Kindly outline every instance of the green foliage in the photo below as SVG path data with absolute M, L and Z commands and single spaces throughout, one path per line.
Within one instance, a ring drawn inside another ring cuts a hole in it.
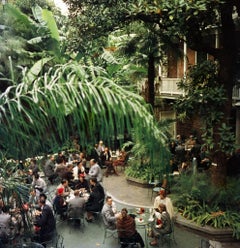
M 143 133 L 138 133 L 134 132 L 132 136 L 133 142 L 131 142 L 132 147 L 131 152 L 134 158 L 134 159 L 129 162 L 129 166 L 125 169 L 125 174 L 132 177 L 142 179 L 147 181 L 151 181 L 156 180 L 160 181 L 163 179 L 164 175 L 168 175 L 170 170 L 170 154 L 168 150 L 161 146 L 162 140 L 157 139 L 151 132 L 147 138 Z M 163 125 L 161 129 L 163 133 L 167 133 L 167 125 Z M 165 143 L 167 140 L 167 136 L 165 136 Z
M 49 147 L 55 146 L 62 143 L 67 140 L 73 133 L 77 132 L 83 144 L 95 138 L 96 129 L 101 137 L 110 138 L 115 132 L 122 134 L 127 130 L 134 128 L 135 132 L 142 133 L 142 136 L 149 137 L 145 134 L 151 133 L 151 138 L 154 137 L 164 146 L 164 134 L 159 130 L 154 122 L 154 118 L 149 114 L 147 106 L 142 98 L 136 94 L 115 84 L 104 69 L 100 67 L 96 67 L 89 62 L 89 65 L 82 64 L 74 62 L 69 63 L 55 66 L 42 75 L 38 75 L 35 80 L 29 82 L 28 72 L 24 74 L 23 81 L 14 86 L 8 88 L 8 90 L 2 94 L 0 101 L 1 117 L 1 124 L 0 129 L 3 134 L 8 134 L 8 141 L 1 144 L 6 150 L 11 151 L 11 147 L 15 147 L 21 151 L 33 153 L 43 145 Z M 141 132 L 143 128 L 146 132 Z
M 17 202 L 18 206 L 23 206 L 24 203 L 28 202 L 29 192 L 30 194 L 29 188 L 29 184 L 28 186 L 25 182 L 26 175 L 22 173 L 19 173 L 18 168 L 18 166 L 14 160 L 7 160 L 5 156 L 5 154 L 0 153 L 0 172 L 1 176 L 0 183 L 0 195 L 2 200 L 4 201 L 4 205 L 9 208 L 11 198 L 12 198 L 15 193 L 17 197 Z M 24 227 L 25 231 L 28 231 L 32 230 L 32 221 L 29 216 L 27 212 L 20 208 L 21 213 L 22 217 L 23 215 L 25 220 Z
M 15 0 L 14 3 L 14 5 L 18 7 L 22 12 L 28 15 L 31 15 L 32 13 L 31 8 L 32 10 L 32 7 L 37 5 L 44 9 L 52 9 L 53 5 L 54 4 L 50 4 L 50 1 L 46 0 Z
M 225 188 L 219 189 L 209 183 L 209 179 L 206 174 L 188 175 L 181 174 L 177 183 L 172 189 L 175 198 L 174 203 L 177 208 L 182 215 L 188 219 L 192 220 L 198 224 L 204 226 L 209 225 L 215 228 L 233 228 L 233 236 L 239 239 L 240 237 L 239 220 L 240 222 L 239 205 L 240 201 L 238 187 L 239 183 L 239 179 L 230 179 Z
M 226 93 L 224 87 L 218 81 L 218 77 L 217 64 L 211 61 L 207 61 L 192 67 L 189 71 L 187 77 L 179 83 L 179 88 L 185 90 L 186 95 L 179 98 L 174 105 L 176 110 L 179 115 L 184 115 L 190 118 L 197 115 L 201 117 L 203 129 L 203 134 L 202 136 L 204 143 L 209 150 L 219 150 L 223 151 L 227 154 L 231 154 L 234 150 L 235 137 L 230 127 L 225 122 L 223 109 L 226 104 Z M 219 138 L 215 137 L 219 136 Z
M 37 5 L 31 6 L 32 7 L 31 11 L 34 15 L 25 14 L 15 7 L 13 5 L 7 4 L 4 10 L 4 17 L 0 23 L 4 23 L 5 28 L 0 39 L 1 44 L 0 67 L 0 71 L 4 76 L 5 79 L 2 78 L 3 84 L 1 84 L 1 91 L 3 92 L 6 88 L 6 87 L 11 85 L 8 79 L 9 78 L 15 81 L 21 80 L 21 71 L 23 67 L 32 67 L 38 61 L 47 57 L 52 57 L 56 62 L 63 61 L 67 56 L 65 49 L 65 42 L 61 35 L 61 30 L 58 29 L 57 24 L 52 12 L 42 8 Z M 65 27 L 65 25 L 61 25 L 62 31 Z M 14 66 L 11 67 L 11 61 Z M 15 79 L 12 76 L 14 73 Z

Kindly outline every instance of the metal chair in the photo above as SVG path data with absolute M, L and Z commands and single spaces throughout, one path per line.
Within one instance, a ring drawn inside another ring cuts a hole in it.
M 116 167 L 116 171 L 117 171 L 117 167 L 121 167 L 121 171 L 126 169 L 124 168 L 127 166 L 130 154 L 128 151 L 125 156 L 123 161 L 119 161 L 117 160 L 113 161 L 113 166 Z
M 64 248 L 64 244 L 63 243 L 64 239 L 62 235 L 58 234 L 57 233 L 56 240 L 56 248 Z
M 108 229 L 105 225 L 104 227 L 104 235 L 103 244 L 104 244 L 106 239 L 108 238 L 112 238 L 110 237 L 117 239 L 118 239 L 118 233 L 117 229 L 111 230 L 113 229 Z
M 99 201 L 100 210 L 98 211 L 91 211 L 92 215 L 93 213 L 94 218 L 94 222 L 96 222 L 100 225 L 98 226 L 101 226 L 102 215 L 101 212 L 104 202 L 104 198 L 100 200 Z
M 152 188 L 151 201 L 155 192 L 156 195 L 159 191 L 160 191 L 162 187 L 160 185 L 160 181 L 156 181 L 158 180 L 154 181 L 154 183 Z
M 136 242 L 130 242 L 124 241 L 120 241 L 120 243 L 121 247 L 119 248 L 138 248 L 139 247 Z
M 91 211 L 91 213 L 92 213 L 94 218 L 94 222 L 98 224 L 100 227 L 102 222 L 101 210 L 99 211 Z
M 78 228 L 82 230 L 83 233 L 84 231 L 85 224 L 84 219 L 84 209 L 82 208 L 76 208 L 78 207 L 70 209 L 72 211 L 68 212 L 68 214 L 67 223 L 72 225 L 73 227 Z M 68 230 L 71 231 L 71 229 Z
M 24 243 L 16 244 L 13 246 L 16 248 L 44 248 L 44 246 L 42 244 L 34 242 L 28 242 Z
M 161 235 L 159 238 L 158 247 L 162 247 L 163 244 L 167 243 L 167 247 L 172 247 L 172 244 L 175 244 L 173 245 L 177 244 L 175 239 L 174 224 L 174 220 L 171 220 L 171 226 L 172 232 L 168 234 Z

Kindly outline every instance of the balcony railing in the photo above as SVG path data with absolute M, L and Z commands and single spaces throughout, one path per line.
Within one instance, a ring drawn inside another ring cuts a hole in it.
M 156 88 L 156 95 L 159 95 L 164 98 L 168 98 L 173 99 L 181 95 L 184 95 L 184 91 L 179 89 L 178 88 L 177 83 L 182 79 L 178 78 L 164 78 L 164 76 L 159 84 L 159 89 L 157 90 Z
M 232 96 L 233 100 L 235 100 L 239 101 L 240 99 L 240 86 L 239 85 L 235 85 L 233 89 Z
M 160 81 L 159 87 L 155 89 L 155 92 L 156 96 L 160 96 L 163 98 L 174 99 L 181 95 L 184 95 L 184 91 L 179 89 L 178 88 L 177 83 L 182 79 L 178 78 L 164 78 L 163 76 L 161 83 Z M 233 89 L 233 100 L 235 100 L 239 101 L 240 99 L 240 89 L 239 85 L 235 85 Z

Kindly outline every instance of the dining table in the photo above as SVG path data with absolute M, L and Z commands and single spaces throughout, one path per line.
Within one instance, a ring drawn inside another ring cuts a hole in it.
M 80 195 L 80 197 L 83 197 L 85 201 L 86 202 L 87 202 L 90 195 L 88 192 L 81 192 Z M 69 195 L 69 196 L 66 197 L 66 201 L 67 203 L 72 199 L 75 197 L 73 192 L 72 191 Z
M 143 229 L 144 231 L 144 236 L 145 246 L 148 247 L 148 231 L 151 229 L 154 218 L 153 219 L 154 212 L 152 208 L 146 208 L 138 207 L 136 208 L 128 209 L 129 214 L 133 216 L 135 219 L 135 221 L 137 229 Z

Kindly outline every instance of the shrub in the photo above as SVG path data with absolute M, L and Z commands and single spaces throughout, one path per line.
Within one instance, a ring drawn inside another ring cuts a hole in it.
M 238 187 L 240 180 L 231 178 L 227 183 L 225 188 L 218 188 L 210 184 L 210 179 L 206 173 L 200 173 L 202 174 L 190 175 L 180 175 L 178 181 L 172 188 L 175 198 L 174 203 L 180 213 L 186 218 L 194 221 L 198 224 L 204 226 L 209 225 L 215 228 L 233 228 L 233 236 L 238 239 L 240 238 L 240 216 L 239 212 L 240 208 L 240 195 Z

